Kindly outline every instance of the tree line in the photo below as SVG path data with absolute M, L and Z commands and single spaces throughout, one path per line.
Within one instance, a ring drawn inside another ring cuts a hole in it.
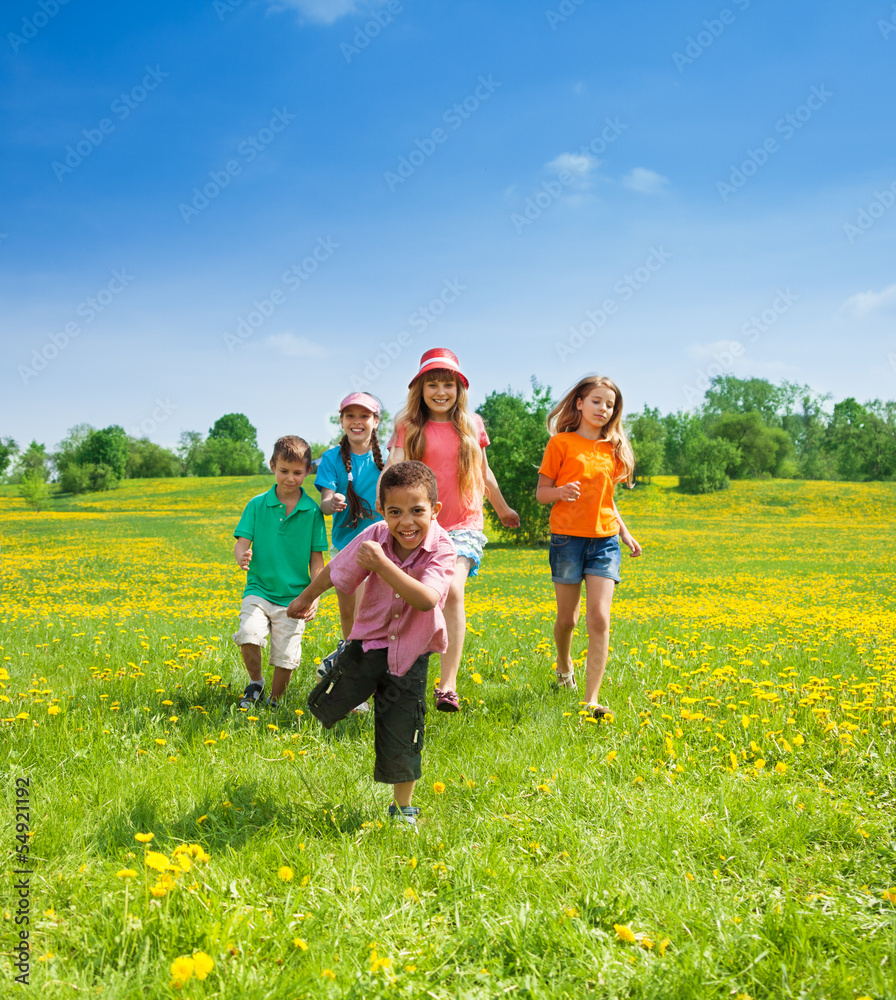
M 831 406 L 830 396 L 795 383 L 721 375 L 713 379 L 700 407 L 664 414 L 650 406 L 624 417 L 635 455 L 637 480 L 647 484 L 654 475 L 678 475 L 680 489 L 697 494 L 726 488 L 732 478 L 791 478 L 861 481 L 896 479 L 896 402 L 875 400 L 863 404 L 851 397 Z M 0 480 L 19 484 L 23 497 L 37 507 L 49 497 L 49 481 L 57 482 L 59 492 L 74 494 L 116 488 L 124 478 L 160 478 L 182 476 L 246 476 L 269 472 L 264 454 L 258 447 L 256 429 L 243 413 L 229 413 L 218 419 L 205 436 L 195 431 L 182 432 L 177 449 L 170 450 L 147 439 L 130 437 L 118 424 L 99 430 L 83 423 L 72 428 L 53 453 L 35 440 L 21 450 L 11 438 L 0 438 Z M 529 394 L 508 390 L 491 393 L 477 411 L 485 420 L 492 443 L 489 459 L 509 503 L 522 515 L 523 529 L 512 536 L 494 519 L 493 525 L 507 536 L 533 542 L 547 537 L 549 509 L 534 501 L 534 487 L 539 461 L 548 436 L 544 420 L 555 402 L 551 390 L 533 379 Z M 330 417 L 335 430 L 330 443 L 311 442 L 315 458 L 342 436 L 337 417 Z M 379 440 L 387 441 L 389 417 L 385 412 Z

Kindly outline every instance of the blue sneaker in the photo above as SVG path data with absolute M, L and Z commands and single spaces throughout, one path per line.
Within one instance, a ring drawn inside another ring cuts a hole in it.
M 261 698 L 263 693 L 264 687 L 263 682 L 250 682 L 245 689 L 242 697 L 238 704 L 238 708 L 248 710 L 254 708 Z
M 410 829 L 416 832 L 417 826 L 417 817 L 420 812 L 420 807 L 408 806 L 399 807 L 394 803 L 389 806 L 388 813 L 390 820 L 396 822 L 399 827 L 406 829 Z
M 347 645 L 347 640 L 341 639 L 338 643 L 336 649 L 325 656 L 317 667 L 317 676 L 321 680 L 330 670 Z

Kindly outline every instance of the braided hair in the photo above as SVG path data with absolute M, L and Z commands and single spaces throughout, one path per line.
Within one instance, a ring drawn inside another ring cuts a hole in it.
M 354 528 L 361 520 L 372 519 L 374 515 L 368 503 L 354 490 L 351 462 L 351 451 L 348 436 L 344 435 L 340 443 L 340 457 L 348 476 L 348 483 L 345 496 L 350 516 L 350 519 L 346 527 L 350 529 Z M 375 463 L 379 471 L 383 470 L 384 464 L 375 427 L 371 432 L 371 449 Z

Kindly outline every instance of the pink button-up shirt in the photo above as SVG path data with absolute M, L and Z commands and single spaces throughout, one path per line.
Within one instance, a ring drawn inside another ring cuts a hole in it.
M 388 648 L 389 673 L 398 676 L 404 675 L 423 652 L 444 652 L 447 648 L 447 634 L 443 609 L 456 564 L 456 549 L 448 533 L 434 520 L 423 541 L 403 563 L 393 550 L 393 537 L 384 521 L 373 524 L 356 537 L 329 562 L 331 581 L 343 593 L 353 593 L 364 580 L 368 581 L 349 638 L 362 640 L 364 650 Z M 409 576 L 436 591 L 440 597 L 437 606 L 427 613 L 413 608 L 377 574 L 360 566 L 357 561 L 357 553 L 363 541 L 379 542 L 387 558 Z

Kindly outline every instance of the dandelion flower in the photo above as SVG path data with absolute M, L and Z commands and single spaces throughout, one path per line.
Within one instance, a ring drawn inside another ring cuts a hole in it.
M 616 933 L 618 939 L 627 943 L 634 943 L 636 940 L 635 935 L 629 927 L 625 925 L 614 924 L 614 930 Z
M 133 836 L 135 840 L 140 843 L 148 843 L 154 839 L 154 835 L 151 831 L 150 833 L 137 833 Z
M 331 980 L 335 980 L 336 976 L 335 972 L 331 969 L 327 968 L 321 972 L 321 977 Z
M 437 794 L 441 794 L 445 792 L 446 787 L 444 783 L 440 781 L 433 782 L 433 791 Z
M 163 853 L 152 851 L 147 851 L 144 857 L 144 861 L 146 866 L 158 871 L 164 871 L 170 867 L 169 859 Z
M 282 866 L 278 871 L 278 877 L 282 880 L 287 882 L 292 880 L 294 873 L 292 869 L 288 866 Z
M 180 956 L 172 962 L 170 968 L 172 979 L 172 988 L 180 988 L 193 976 L 195 965 L 193 958 L 186 956 Z
M 786 773 L 787 769 L 787 765 L 782 762 L 778 762 L 775 766 L 774 770 L 778 773 L 782 775 Z
M 303 951 L 308 951 L 308 946 L 307 942 L 303 939 L 299 938 L 294 938 L 293 943 L 294 947 L 301 949 Z
M 206 953 L 200 951 L 193 954 L 194 970 L 194 975 L 199 980 L 204 980 L 211 971 L 214 966 L 214 960 Z
M 136 877 L 137 873 L 134 869 L 124 869 L 116 872 L 116 877 L 121 878 L 131 878 Z

